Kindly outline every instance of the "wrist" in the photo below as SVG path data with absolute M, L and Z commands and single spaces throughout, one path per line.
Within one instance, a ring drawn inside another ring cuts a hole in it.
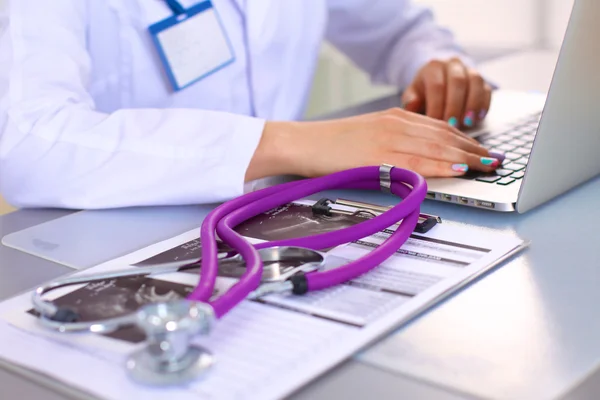
M 271 176 L 284 175 L 304 175 L 303 160 L 309 150 L 307 143 L 308 138 L 306 134 L 305 123 L 301 122 L 275 121 L 267 121 L 264 126 L 263 132 L 261 138 L 249 165 L 246 174 L 246 182 Z

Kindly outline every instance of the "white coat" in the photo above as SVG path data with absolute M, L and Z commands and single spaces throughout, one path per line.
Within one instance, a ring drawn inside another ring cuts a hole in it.
M 376 81 L 404 88 L 423 64 L 436 57 L 464 56 L 448 31 L 434 24 L 430 10 L 405 0 L 213 0 L 237 56 L 234 63 L 179 92 L 172 91 L 147 30 L 149 25 L 173 15 L 164 0 L 11 0 L 8 11 L 8 24 L 0 45 L 0 78 L 7 89 L 0 103 L 0 193 L 16 207 L 98 208 L 155 205 L 193 204 L 223 201 L 245 192 L 244 174 L 260 138 L 266 120 L 290 120 L 302 118 L 321 44 L 325 38 L 343 51 Z M 179 0 L 186 7 L 201 0 Z M 247 36 L 247 48 L 244 42 L 244 28 Z

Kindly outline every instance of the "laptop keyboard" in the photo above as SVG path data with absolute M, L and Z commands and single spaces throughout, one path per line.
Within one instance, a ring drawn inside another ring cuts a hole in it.
M 485 133 L 476 138 L 481 142 L 483 146 L 494 152 L 504 153 L 506 157 L 502 165 L 494 172 L 487 174 L 475 171 L 470 171 L 460 178 L 505 186 L 515 183 L 524 177 L 525 172 L 531 150 L 541 115 L 541 112 L 536 114 L 519 121 L 507 130 L 499 133 Z

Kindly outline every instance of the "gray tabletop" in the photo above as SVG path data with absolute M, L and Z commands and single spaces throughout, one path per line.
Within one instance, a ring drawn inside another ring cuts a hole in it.
M 600 269 L 597 242 L 600 217 L 596 199 L 600 197 L 600 179 L 595 179 L 525 215 L 495 213 L 428 201 L 424 204 L 423 211 L 439 215 L 446 219 L 510 231 L 532 241 L 530 248 L 369 349 L 339 366 L 291 396 L 295 399 L 365 398 L 470 399 L 474 398 L 573 399 L 594 399 L 600 391 L 600 320 L 594 315 L 600 300 Z M 0 247 L 0 299 L 7 298 L 51 278 L 70 272 L 68 268 L 4 247 Z M 78 394 L 49 390 L 43 380 L 31 380 L 0 369 L 0 382 L 3 398 L 38 399 L 66 399 Z M 17 211 L 0 219 L 0 236 L 67 214 L 57 210 Z M 178 208 L 177 218 L 181 218 L 182 232 L 200 221 L 203 214 L 193 207 Z M 390 205 L 395 199 L 382 194 L 353 192 L 344 192 L 343 196 Z M 382 355 L 398 364 L 392 369 L 375 366 L 369 361 Z M 386 99 L 351 112 L 363 111 L 394 104 L 395 99 Z M 169 207 L 154 210 L 158 214 L 170 213 Z M 140 210 L 131 210 L 131 216 Z

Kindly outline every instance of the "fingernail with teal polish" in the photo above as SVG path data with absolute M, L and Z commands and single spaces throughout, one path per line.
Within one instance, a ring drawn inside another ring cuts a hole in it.
M 482 157 L 480 160 L 482 164 L 486 166 L 490 166 L 494 167 L 498 165 L 499 164 L 499 160 L 494 158 Z
M 501 153 L 493 152 L 489 152 L 489 155 L 493 158 L 497 159 L 499 162 L 503 162 L 505 159 L 505 155 Z
M 458 121 L 456 117 L 450 117 L 448 121 L 448 124 L 454 127 L 456 127 L 458 125 Z
M 474 115 L 475 115 L 473 111 L 468 111 L 465 116 L 464 121 L 465 126 L 470 127 L 472 127 L 474 123 Z
M 454 171 L 461 172 L 467 172 L 468 170 L 469 169 L 467 164 L 455 164 L 451 166 Z

